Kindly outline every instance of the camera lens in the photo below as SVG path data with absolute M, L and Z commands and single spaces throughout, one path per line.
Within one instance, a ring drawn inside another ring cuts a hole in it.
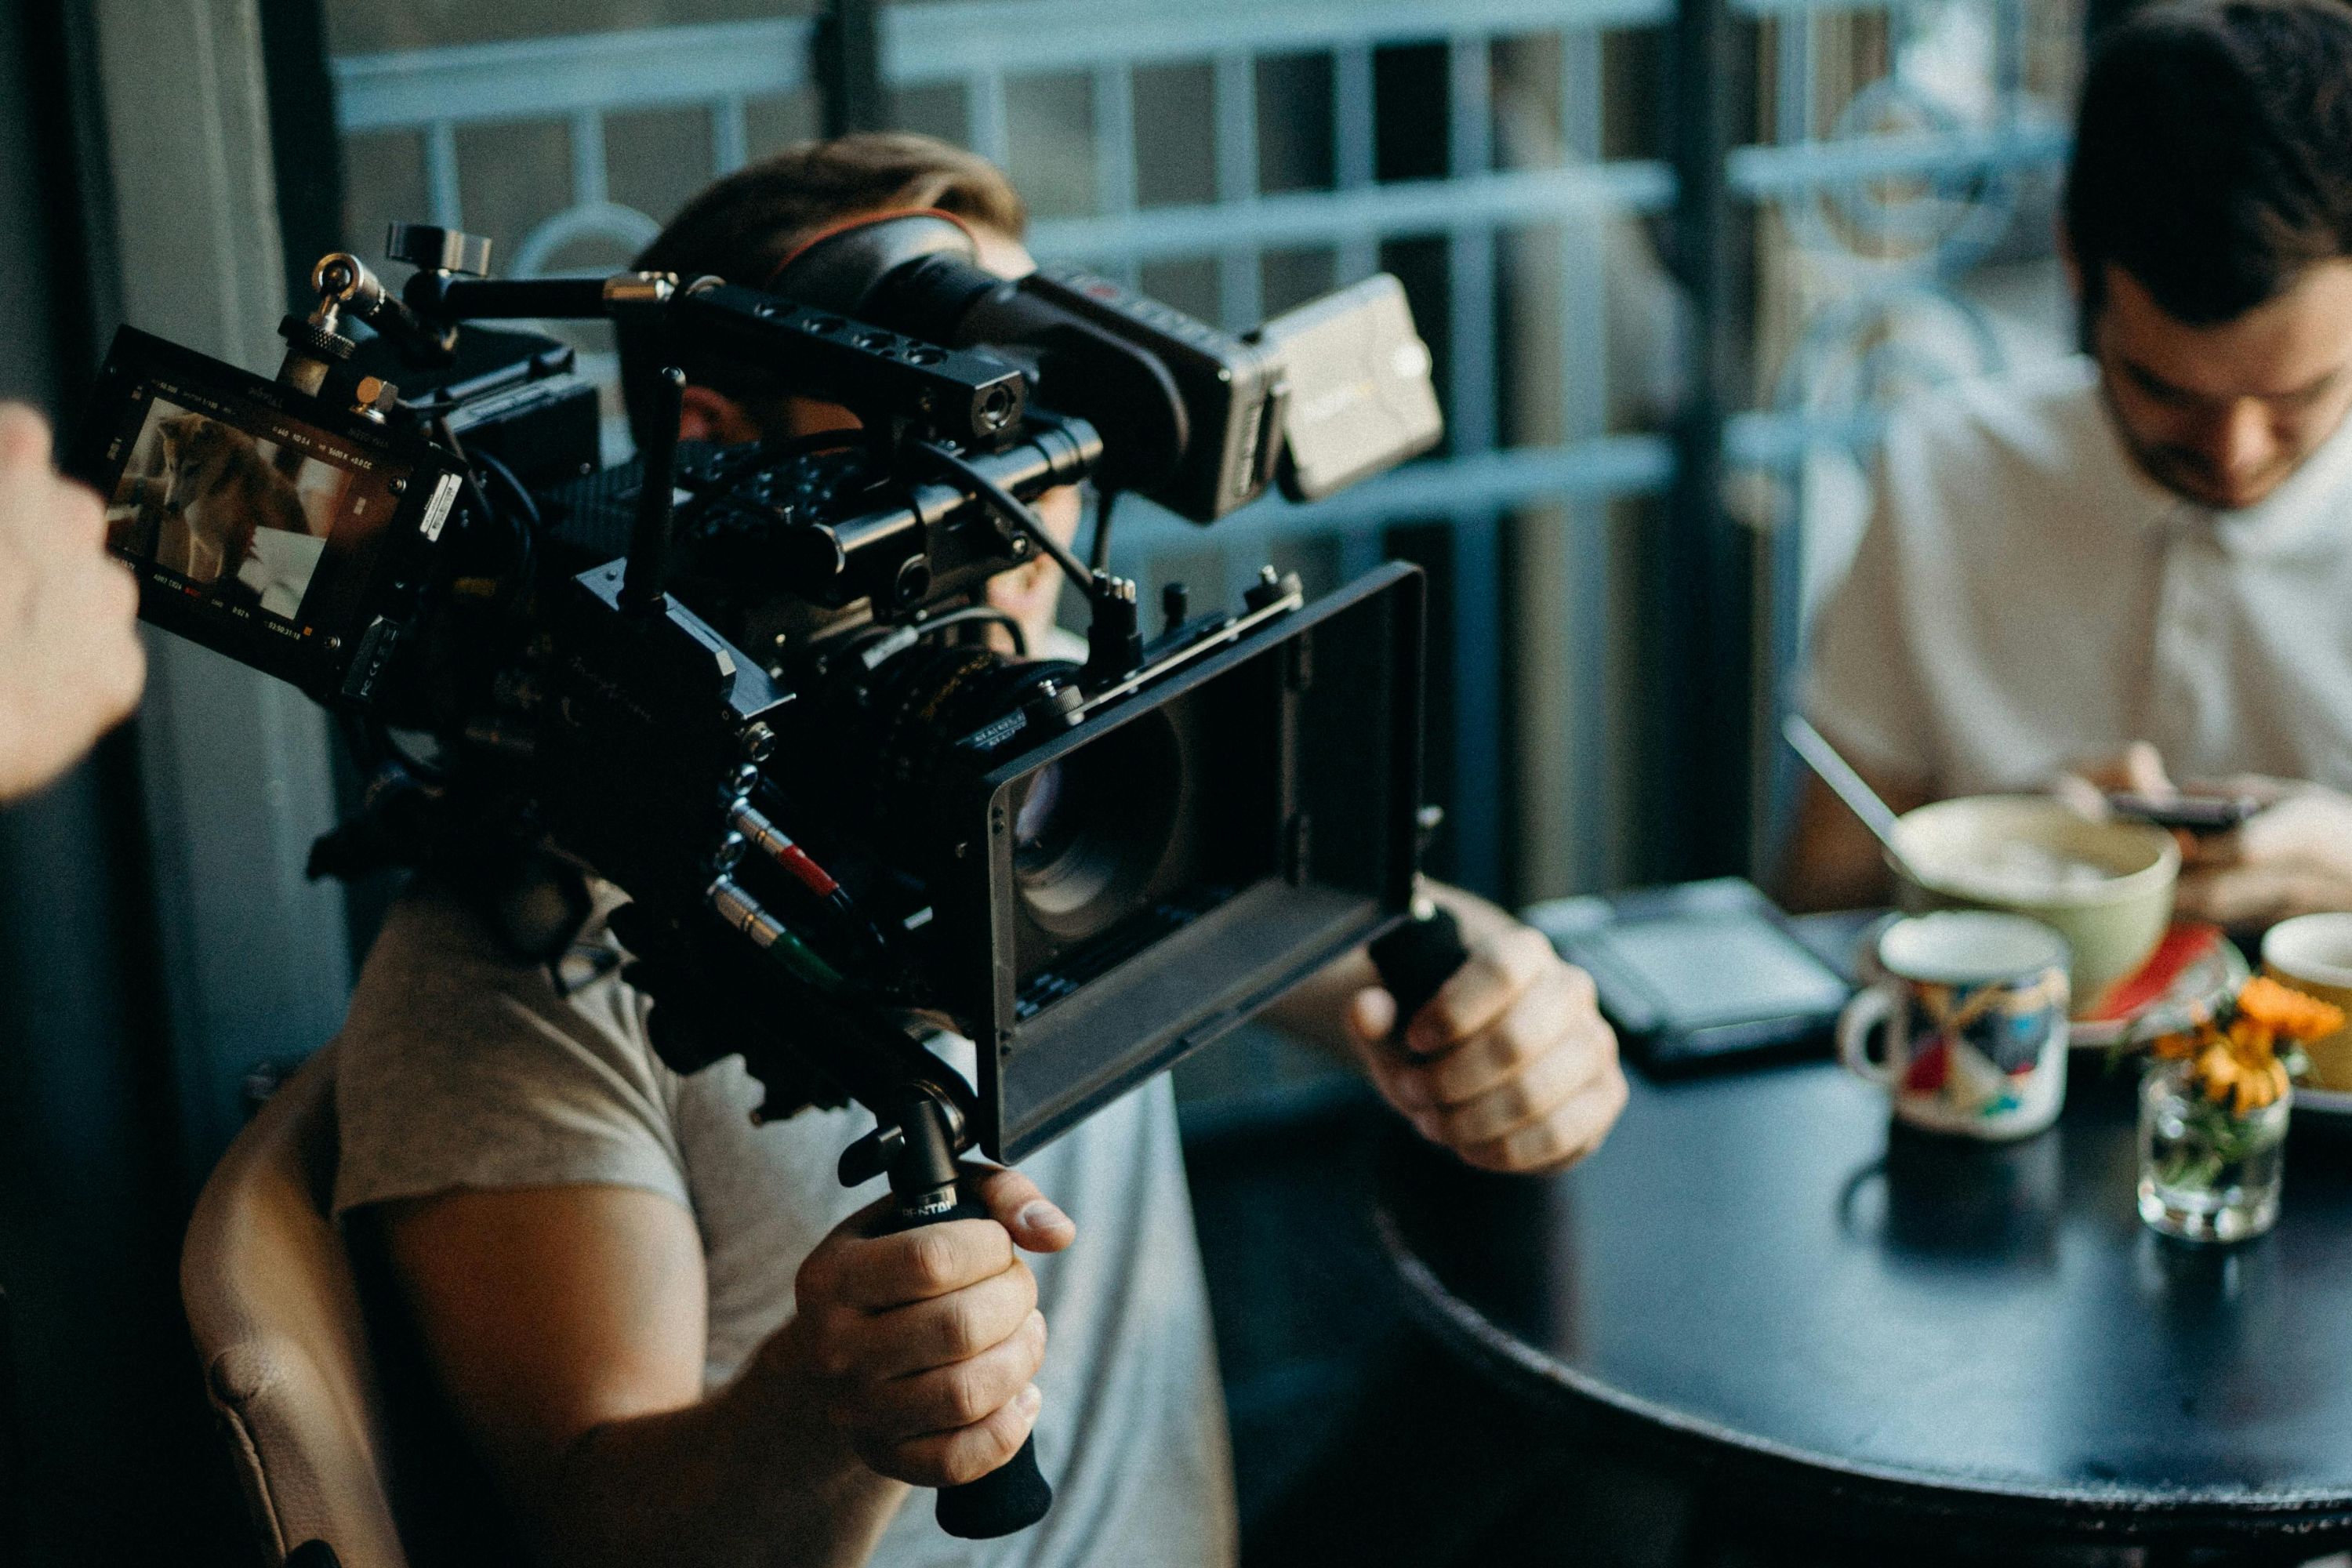
M 1037 769 L 1013 785 L 1013 877 L 1024 910 L 1039 927 L 1062 941 L 1083 940 L 1108 928 L 1131 912 L 1168 850 L 1173 834 L 1181 765 L 1174 732 L 1162 715 L 1152 712 Z
M 1034 872 L 1051 863 L 1066 845 L 1072 816 L 1060 811 L 1065 774 L 1061 763 L 1048 763 L 1020 783 L 1014 816 L 1014 866 L 1024 872 Z
M 1013 659 L 981 645 L 923 645 L 891 656 L 871 669 L 855 654 L 840 655 L 812 697 L 842 755 L 871 760 L 842 776 L 845 805 L 881 841 L 905 845 L 907 868 L 919 878 L 961 857 L 961 832 L 936 838 L 929 829 L 971 797 L 964 791 L 998 759 L 1043 744 L 1046 736 L 1025 719 L 1040 694 L 1075 679 L 1077 668 L 1065 661 Z M 1032 930 L 1058 945 L 1086 941 L 1133 913 L 1171 850 L 1181 793 L 1181 745 L 1166 714 L 1145 711 L 1018 775 L 992 797 L 1008 858 L 1018 910 Z

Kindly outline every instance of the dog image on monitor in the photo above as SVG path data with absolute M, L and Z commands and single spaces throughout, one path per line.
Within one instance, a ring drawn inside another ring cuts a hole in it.
M 114 548 L 215 589 L 221 597 L 244 600 L 278 616 L 292 618 L 322 552 L 345 477 L 337 470 L 205 416 L 156 400 L 110 509 Z

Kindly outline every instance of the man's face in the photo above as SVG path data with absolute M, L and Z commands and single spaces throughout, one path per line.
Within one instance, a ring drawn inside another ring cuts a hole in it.
M 2271 492 L 2339 426 L 2352 403 L 2352 260 L 2333 259 L 2309 267 L 2287 290 L 2234 319 L 2210 326 L 2189 326 L 2164 311 L 2134 276 L 2111 263 L 2106 267 L 2104 300 L 2091 343 L 2123 438 L 2144 470 L 2157 482 L 2190 500 L 2223 510 L 2251 506 Z

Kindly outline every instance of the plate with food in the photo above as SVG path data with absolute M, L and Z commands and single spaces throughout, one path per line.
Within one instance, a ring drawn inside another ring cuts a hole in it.
M 2237 992 L 2252 973 L 2240 950 L 2218 927 L 2200 922 L 2176 921 L 2164 933 L 2152 954 L 2135 972 L 2115 982 L 2073 1019 L 2069 1042 L 2076 1048 L 2105 1049 L 2192 1027 L 2195 1020 Z

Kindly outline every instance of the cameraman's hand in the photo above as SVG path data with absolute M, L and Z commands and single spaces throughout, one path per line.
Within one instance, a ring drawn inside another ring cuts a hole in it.
M 1347 1005 L 1347 1024 L 1367 1071 L 1384 1096 L 1426 1136 L 1477 1167 L 1507 1173 L 1561 1169 L 1599 1147 L 1627 1100 L 1613 1031 L 1600 1016 L 1591 978 L 1560 959 L 1542 933 L 1487 910 L 1484 935 L 1468 923 L 1470 959 L 1406 1026 L 1401 1049 L 1391 1038 L 1396 1002 L 1377 984 L 1359 990 Z
M 0 405 L 0 801 L 31 793 L 57 777 L 135 705 L 144 679 L 144 654 L 134 631 L 138 595 L 131 574 L 104 552 L 102 507 L 90 491 L 58 478 L 50 468 L 50 437 L 45 421 L 19 405 Z
M 1013 1170 L 967 1171 L 994 1218 L 952 1221 L 875 1238 L 866 1231 L 890 1211 L 887 1198 L 837 1226 L 805 1259 L 796 1278 L 796 1315 L 763 1349 L 761 1358 L 782 1357 L 809 1383 L 823 1417 L 867 1467 L 885 1477 L 932 1489 L 971 1481 L 1003 1465 L 1017 1451 L 1037 1417 L 1040 1397 L 1034 1383 L 1047 1340 L 1034 1275 L 1014 1251 L 1058 1252 L 1075 1240 L 1075 1226 L 1026 1177 Z

